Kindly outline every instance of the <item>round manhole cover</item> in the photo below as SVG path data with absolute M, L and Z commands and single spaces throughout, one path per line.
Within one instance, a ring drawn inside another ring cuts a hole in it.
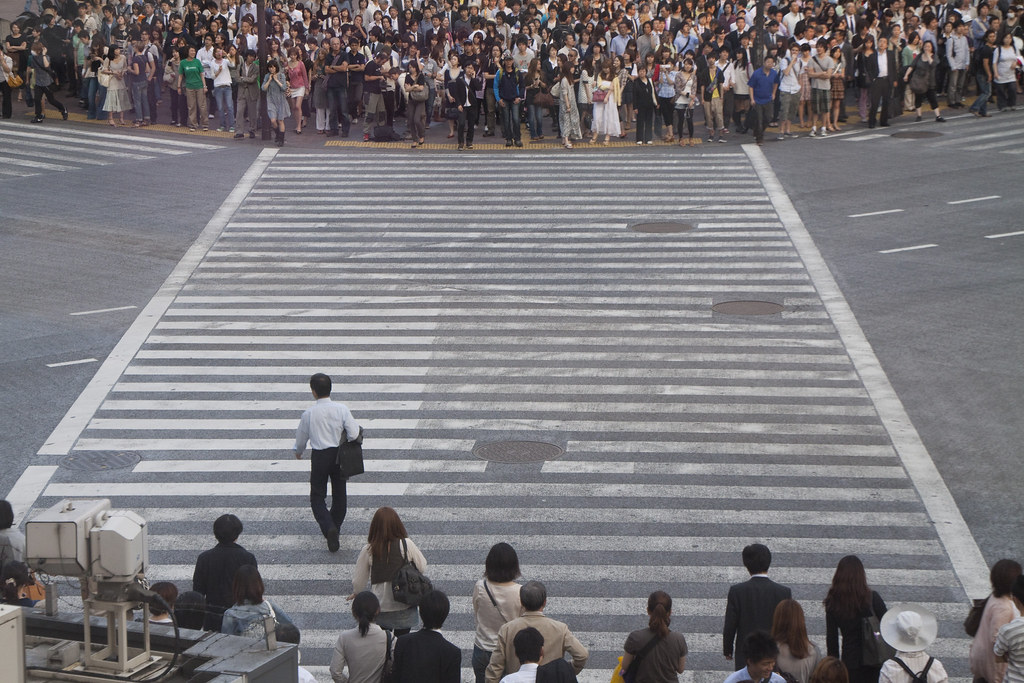
M 677 233 L 691 230 L 695 227 L 690 223 L 668 221 L 666 222 L 651 222 L 634 224 L 629 226 L 631 230 L 639 232 L 656 234 Z
M 900 131 L 892 134 L 890 137 L 906 139 L 922 139 L 938 137 L 942 136 L 942 133 L 933 131 L 917 131 L 911 130 L 909 131 Z
M 718 313 L 733 315 L 768 315 L 780 313 L 784 310 L 784 306 L 773 302 L 759 301 L 727 301 L 714 304 L 711 309 Z
M 523 463 L 553 460 L 564 454 L 564 449 L 554 444 L 536 441 L 501 441 L 479 444 L 473 448 L 473 454 L 478 458 L 490 461 L 504 463 Z
M 138 453 L 123 452 L 90 451 L 71 455 L 61 461 L 61 466 L 69 469 L 83 471 L 99 471 L 130 468 L 140 462 L 141 457 Z

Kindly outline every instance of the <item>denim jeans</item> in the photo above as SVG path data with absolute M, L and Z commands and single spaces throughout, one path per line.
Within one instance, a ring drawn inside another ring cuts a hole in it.
M 132 89 L 132 95 L 134 106 L 136 123 L 149 118 L 148 87 L 148 82 L 144 80 L 140 81 L 132 81 L 131 85 Z
M 328 120 L 331 132 L 337 134 L 340 126 L 342 132 L 347 134 L 350 128 L 350 123 L 348 115 L 347 90 L 345 86 L 327 88 L 328 110 Z
M 485 683 L 485 673 L 491 657 L 491 652 L 482 649 L 474 644 L 472 656 L 472 666 L 475 676 L 475 683 Z
M 101 109 L 106 92 L 106 88 L 100 87 L 98 78 L 90 78 L 86 79 L 87 89 L 86 95 L 87 105 L 87 119 L 93 120 L 97 118 L 98 113 Z
M 970 111 L 985 114 L 987 113 L 987 104 L 988 100 L 991 96 L 992 90 L 992 86 L 991 82 L 983 71 L 975 75 L 979 93 L 977 98 L 970 108 Z
M 539 137 L 543 135 L 543 126 L 542 122 L 545 109 L 535 104 L 529 104 L 527 108 L 527 119 L 528 129 L 531 137 Z
M 513 101 L 503 100 L 505 106 L 500 107 L 502 117 L 503 133 L 506 142 L 517 142 L 521 140 L 521 133 L 519 117 L 520 112 L 519 107 Z
M 235 127 L 234 105 L 232 95 L 232 89 L 230 85 L 221 85 L 214 88 L 214 94 L 218 109 L 221 115 L 221 127 L 227 129 L 231 129 Z

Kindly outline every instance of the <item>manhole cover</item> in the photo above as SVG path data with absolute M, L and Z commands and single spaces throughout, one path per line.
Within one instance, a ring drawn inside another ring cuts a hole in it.
M 892 134 L 890 137 L 908 139 L 921 139 L 938 137 L 942 136 L 942 133 L 931 131 L 917 131 L 911 130 L 909 131 L 900 131 Z
M 759 301 L 727 301 L 712 305 L 712 310 L 718 313 L 733 315 L 766 315 L 777 314 L 784 310 L 784 306 L 773 302 Z
M 90 451 L 71 455 L 61 461 L 61 466 L 69 469 L 83 471 L 99 471 L 130 468 L 140 462 L 141 458 L 140 454 L 125 452 Z
M 478 458 L 494 462 L 509 463 L 523 463 L 553 460 L 564 454 L 564 449 L 554 444 L 536 441 L 501 441 L 481 444 L 475 446 L 472 452 Z
M 638 232 L 659 234 L 674 233 L 688 231 L 694 228 L 692 224 L 681 222 L 648 222 L 646 223 L 639 223 L 631 225 L 630 229 Z

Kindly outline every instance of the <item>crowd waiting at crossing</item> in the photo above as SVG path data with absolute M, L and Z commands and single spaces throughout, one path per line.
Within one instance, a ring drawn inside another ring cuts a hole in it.
M 0 55 L 3 118 L 11 118 L 13 99 L 35 109 L 34 122 L 44 122 L 46 102 L 66 119 L 70 107 L 81 106 L 89 119 L 106 119 L 110 125 L 145 126 L 165 120 L 176 126 L 255 136 L 262 92 L 278 146 L 291 134 L 354 137 L 424 144 L 427 127 L 440 124 L 461 149 L 472 149 L 475 137 L 502 137 L 507 147 L 522 147 L 524 123 L 531 142 L 551 137 L 570 149 L 579 140 L 606 143 L 633 135 L 637 144 L 650 144 L 656 139 L 685 146 L 750 133 L 761 143 L 770 127 L 777 141 L 796 136 L 794 123 L 814 138 L 836 132 L 854 111 L 868 127 L 885 126 L 905 112 L 921 121 L 926 104 L 937 122 L 944 122 L 943 109 L 967 107 L 978 117 L 988 117 L 992 100 L 1000 110 L 1014 110 L 1021 88 L 1022 10 L 1017 0 L 859 0 L 838 4 L 823 0 L 766 1 L 760 36 L 755 0 L 603 0 L 471 0 L 461 5 L 448 0 L 354 0 L 268 1 L 262 18 L 251 0 L 111 0 L 38 0 L 38 19 L 27 0 L 26 13 L 14 23 Z M 266 23 L 268 62 L 259 63 L 259 22 Z
M 855 554 L 841 558 L 823 600 L 826 632 L 824 647 L 809 638 L 803 608 L 788 588 L 770 579 L 771 551 L 757 542 L 742 549 L 742 561 L 751 579 L 731 586 L 725 599 L 722 653 L 736 669 L 723 683 L 947 683 L 946 667 L 926 651 L 938 635 L 938 617 L 921 604 L 905 603 L 890 605 L 868 584 L 863 563 Z M 439 585 L 412 596 L 397 589 L 399 571 L 408 561 L 422 575 L 430 574 L 428 562 L 394 509 L 381 506 L 370 522 L 367 540 L 356 561 L 349 599 L 355 626 L 339 633 L 329 669 L 335 683 L 379 683 L 386 666 L 396 683 L 459 683 L 464 654 L 440 632 L 450 612 L 449 598 Z M 475 631 L 470 661 L 476 683 L 572 682 L 588 665 L 590 653 L 568 625 L 547 615 L 548 592 L 540 577 L 522 583 L 518 554 L 512 546 L 501 541 L 491 547 L 471 594 Z M 255 556 L 238 543 L 244 524 L 233 514 L 224 514 L 212 524 L 217 544 L 197 557 L 191 590 L 182 594 L 172 582 L 158 581 L 150 587 L 164 599 L 140 619 L 263 640 L 272 622 L 280 641 L 300 644 L 300 631 L 264 585 Z M 991 595 L 972 610 L 964 625 L 973 635 L 969 658 L 974 681 L 1016 683 L 1024 679 L 1024 580 L 1020 563 L 1004 558 L 990 569 Z M 626 635 L 613 682 L 625 679 L 645 683 L 676 682 L 687 667 L 688 648 L 684 632 L 670 629 L 674 616 L 686 615 L 686 602 L 659 590 L 650 594 L 646 606 L 648 626 Z M 0 500 L 0 560 L 3 603 L 31 607 L 30 589 L 36 580 L 24 562 L 24 538 L 14 525 L 10 503 Z M 314 681 L 308 671 L 300 670 L 300 681 Z

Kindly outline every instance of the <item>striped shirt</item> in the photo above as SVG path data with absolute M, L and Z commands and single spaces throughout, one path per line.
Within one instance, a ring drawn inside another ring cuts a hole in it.
M 1001 627 L 997 635 L 993 649 L 994 653 L 998 656 L 1006 655 L 1008 659 L 1008 665 L 1006 674 L 1004 678 L 1004 683 L 1024 683 L 1024 617 L 1018 617 Z

